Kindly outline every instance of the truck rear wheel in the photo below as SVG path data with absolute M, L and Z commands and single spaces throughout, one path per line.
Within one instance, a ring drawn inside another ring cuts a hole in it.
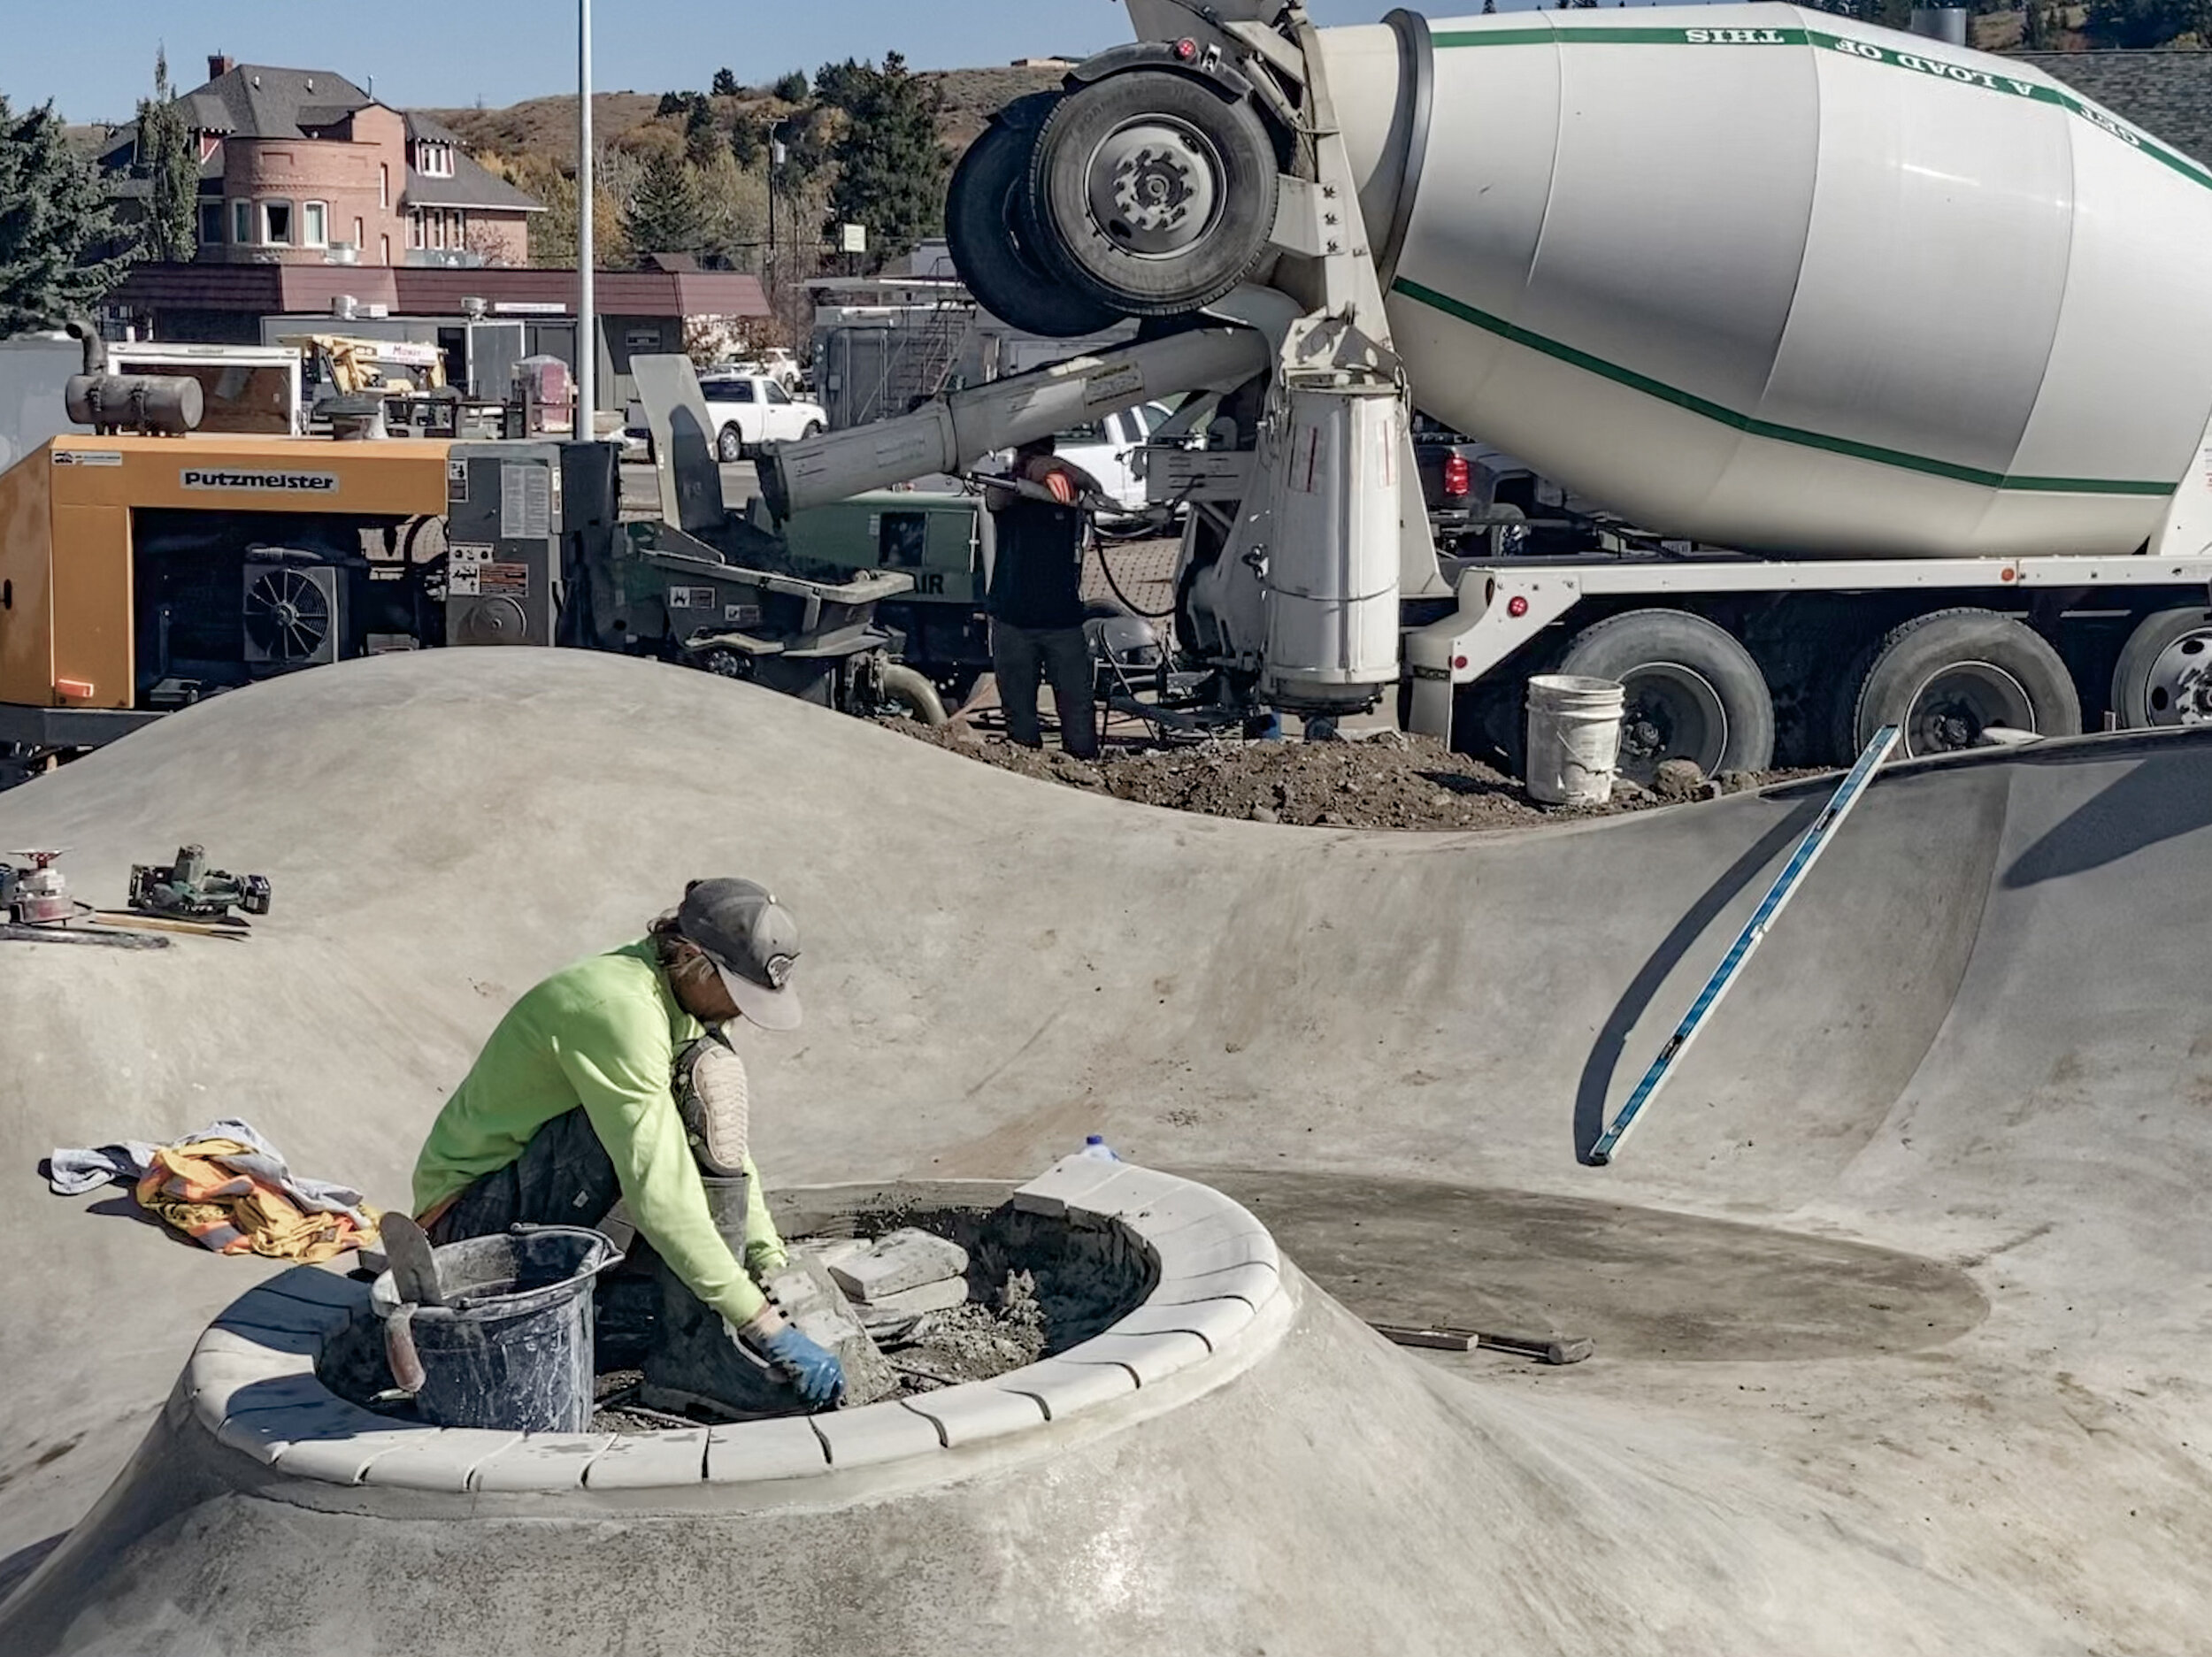
M 1985 729 L 1999 725 L 2047 735 L 2078 735 L 2081 725 L 2078 698 L 2065 664 L 2051 646 L 2016 618 L 1981 609 L 1963 608 L 1933 612 L 1904 624 L 1888 634 L 1857 695 L 1853 735 L 1862 749 L 1885 725 L 1901 727 L 1901 751 L 1909 757 L 1976 747 Z
M 1134 69 L 1070 92 L 1045 121 L 1031 160 L 1027 205 L 1037 256 L 1085 297 L 1128 317 L 1164 317 L 1187 314 L 1223 296 L 1245 279 L 1264 251 L 1274 221 L 1279 188 L 1277 158 L 1265 126 L 1248 103 L 1231 100 L 1183 74 Z
M 1711 622 L 1685 611 L 1654 609 L 1626 612 L 1594 625 L 1576 637 L 1558 668 L 1559 672 L 1616 680 L 1625 687 L 1620 771 L 1639 783 L 1649 784 L 1662 761 L 1678 758 L 1691 760 L 1709 777 L 1733 771 L 1761 771 L 1772 764 L 1776 718 L 1770 688 L 1755 662 L 1740 642 Z
M 2212 723 L 2212 615 L 2200 609 L 2189 608 L 2158 611 L 2146 618 L 2131 633 L 2116 665 L 2111 693 L 2112 708 L 2124 729 Z
M 1054 338 L 1076 338 L 1108 330 L 1120 319 L 1116 312 L 1072 289 L 1049 273 L 1023 242 L 1020 207 L 1028 188 L 1031 161 L 1040 127 L 1063 95 L 1041 92 L 1018 100 L 1000 113 L 966 153 L 953 176 L 947 200 L 946 229 L 953 260 L 964 282 L 984 310 L 1023 332 Z

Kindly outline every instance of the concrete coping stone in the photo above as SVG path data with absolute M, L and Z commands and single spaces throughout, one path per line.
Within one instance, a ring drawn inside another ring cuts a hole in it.
M 279 1473 L 320 1482 L 460 1494 L 655 1489 L 789 1480 L 945 1454 L 1102 1408 L 1223 1355 L 1281 1290 L 1281 1262 L 1271 1237 L 1252 1214 L 1210 1186 L 1148 1169 L 1079 1155 L 1065 1158 L 1014 1193 L 1015 1210 L 1085 1226 L 1114 1226 L 1147 1262 L 1152 1286 L 1141 1303 L 1092 1339 L 997 1377 L 847 1411 L 641 1435 L 514 1433 L 438 1428 L 393 1421 L 337 1398 L 314 1374 L 325 1342 L 373 1314 L 367 1285 L 313 1266 L 281 1272 L 239 1298 L 204 1332 L 188 1363 L 182 1391 L 197 1422 L 220 1443 Z

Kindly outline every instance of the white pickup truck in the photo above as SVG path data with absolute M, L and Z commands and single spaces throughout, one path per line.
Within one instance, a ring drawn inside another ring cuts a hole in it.
M 707 407 L 717 458 L 727 464 L 749 457 L 763 442 L 801 441 L 820 435 L 829 426 L 827 413 L 818 403 L 795 398 L 772 374 L 710 371 L 700 375 L 700 388 Z M 633 399 L 626 413 L 626 445 L 649 449 L 649 435 L 642 403 Z

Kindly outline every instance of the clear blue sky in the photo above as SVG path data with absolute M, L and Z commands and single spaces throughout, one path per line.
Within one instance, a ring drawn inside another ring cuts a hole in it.
M 242 61 L 334 70 L 364 85 L 374 75 L 379 99 L 401 106 L 498 105 L 573 88 L 573 6 L 565 0 L 449 0 L 429 5 L 343 4 L 312 0 L 104 0 L 93 35 L 68 27 L 53 7 L 42 5 L 42 27 L 8 27 L 0 56 L 0 90 L 18 109 L 51 100 L 67 120 L 127 120 L 150 81 L 157 44 L 166 44 L 173 76 L 188 89 L 204 80 L 204 58 L 219 51 Z M 1090 51 L 1130 37 L 1126 14 L 1117 0 L 595 0 L 595 82 L 602 90 L 703 88 L 716 67 L 727 65 L 746 82 L 837 58 L 901 50 L 918 68 L 987 66 L 1025 56 Z M 1317 21 L 1333 24 L 1378 20 L 1396 0 L 1310 0 Z M 1430 8 L 1439 16 L 1479 12 L 1480 0 L 1453 0 Z M 0 12 L 33 7 L 37 0 L 5 0 Z M 1517 9 L 1532 0 L 1501 0 L 1501 9 Z

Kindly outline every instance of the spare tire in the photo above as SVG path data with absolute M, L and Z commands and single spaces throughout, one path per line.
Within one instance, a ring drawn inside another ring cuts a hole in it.
M 1576 636 L 1557 671 L 1617 681 L 1625 689 L 1619 771 L 1632 780 L 1649 786 L 1662 761 L 1690 759 L 1709 778 L 1729 771 L 1763 771 L 1773 763 L 1775 717 L 1771 693 L 1759 667 L 1740 643 L 1714 623 L 1686 611 L 1653 609 L 1625 612 L 1593 625 Z
M 1855 717 L 1855 742 L 1862 750 L 1885 725 L 1901 726 L 1900 757 L 1955 751 L 1980 745 L 1982 732 L 1994 725 L 2051 735 L 2078 735 L 2082 726 L 2078 698 L 2067 667 L 2054 648 L 2019 619 L 1976 607 L 1933 611 L 1901 625 L 1887 635 L 1859 693 Z
M 1228 293 L 1247 277 L 1266 250 L 1278 204 L 1278 159 L 1267 127 L 1252 106 L 1179 73 L 1141 68 L 1110 76 L 1066 95 L 1046 121 L 1033 150 L 1023 224 L 1039 258 L 1086 297 L 1129 317 L 1169 317 L 1195 311 Z
M 946 226 L 950 252 L 962 280 L 985 311 L 1022 332 L 1054 338 L 1077 338 L 1105 331 L 1120 320 L 1117 313 L 1052 276 L 1022 243 L 1020 201 L 1026 191 L 1037 127 L 1062 95 L 1048 92 L 1019 100 L 1002 112 L 970 148 L 953 176 L 948 196 Z

